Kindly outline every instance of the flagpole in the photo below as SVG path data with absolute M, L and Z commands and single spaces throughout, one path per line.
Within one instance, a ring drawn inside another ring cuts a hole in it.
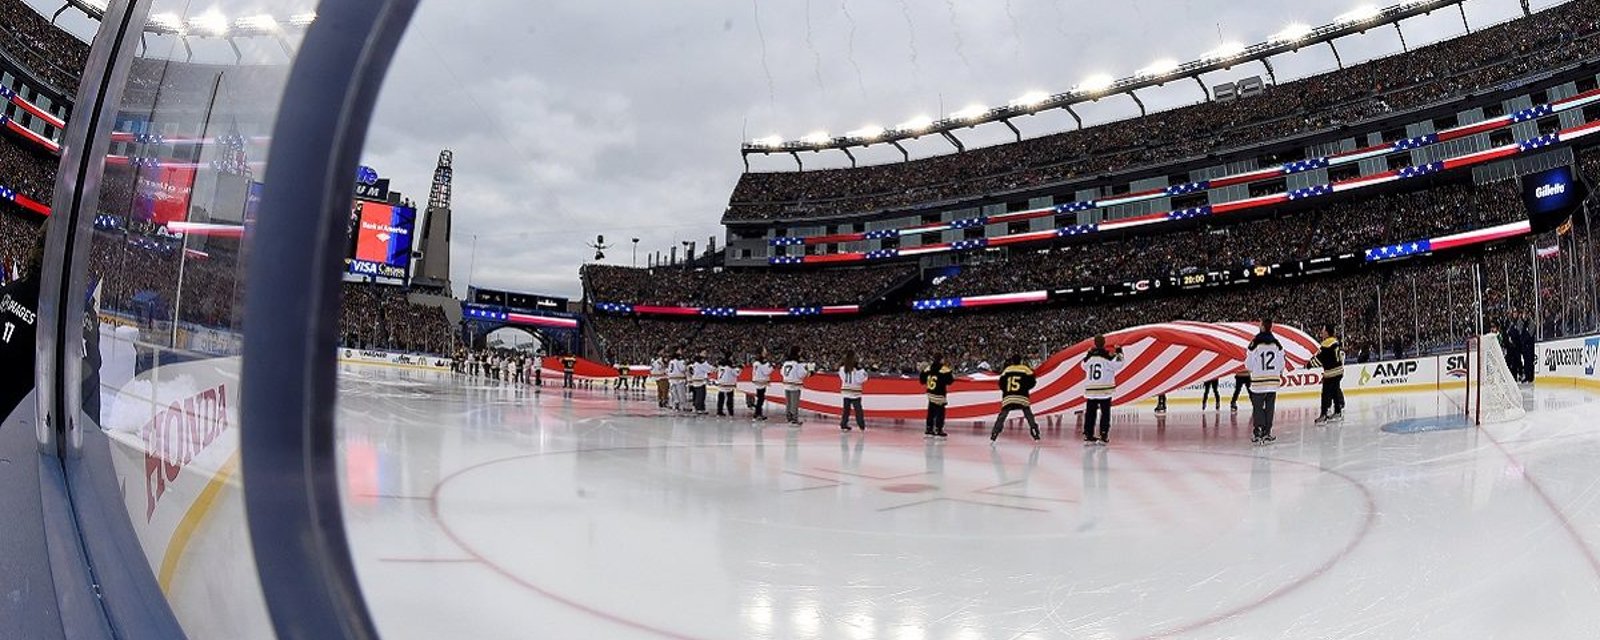
M 1542 302 L 1543 298 L 1540 280 L 1540 271 L 1538 262 L 1537 251 L 1535 244 L 1529 245 L 1531 267 L 1533 272 L 1535 319 L 1535 334 L 1540 341 L 1544 339 Z
M 175 349 L 181 348 L 178 342 L 178 333 L 181 316 L 182 293 L 186 270 L 188 246 L 190 234 L 185 232 L 181 245 L 179 257 L 180 259 L 176 287 L 174 295 L 174 316 L 172 320 L 172 325 L 170 339 L 170 346 Z

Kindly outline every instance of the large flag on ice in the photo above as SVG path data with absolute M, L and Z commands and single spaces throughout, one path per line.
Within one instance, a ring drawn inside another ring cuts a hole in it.
M 1121 406 L 1241 371 L 1248 345 L 1259 330 L 1254 323 L 1173 322 L 1132 328 L 1107 334 L 1108 345 L 1123 347 L 1125 361 L 1114 402 Z M 1035 369 L 1037 384 L 1031 395 L 1033 411 L 1042 415 L 1068 412 L 1082 408 L 1085 377 L 1080 364 L 1093 344 L 1087 340 L 1056 353 Z M 863 402 L 867 415 L 878 418 L 919 419 L 926 410 L 924 391 L 918 381 L 899 378 L 870 379 L 864 389 Z M 993 379 L 959 379 L 948 394 L 948 419 L 990 418 L 999 411 L 1000 394 Z M 838 376 L 823 371 L 807 380 L 801 406 L 806 410 L 837 414 L 841 404 Z M 1303 367 L 1315 353 L 1318 345 L 1310 335 L 1294 327 L 1276 325 L 1273 332 L 1283 345 L 1293 368 Z M 746 371 L 740 390 L 753 391 Z

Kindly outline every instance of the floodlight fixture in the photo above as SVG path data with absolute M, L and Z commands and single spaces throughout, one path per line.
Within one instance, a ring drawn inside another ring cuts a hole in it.
M 772 148 L 780 147 L 784 141 L 780 135 L 776 134 L 771 135 L 763 138 L 758 138 L 752 141 L 754 145 Z
M 1236 57 L 1244 53 L 1246 48 L 1243 44 L 1236 41 L 1230 41 L 1222 44 L 1204 55 L 1209 60 L 1224 60 Z
M 225 35 L 228 30 L 228 21 L 221 13 L 210 12 L 189 19 L 187 25 L 189 30 L 198 34 L 219 37 Z
M 1009 105 L 1013 107 L 1024 108 L 1032 108 L 1044 103 L 1050 99 L 1050 94 L 1042 91 L 1031 91 L 1011 101 Z
M 182 35 L 186 33 L 187 29 L 182 19 L 174 13 L 169 12 L 152 15 L 149 19 L 149 26 L 159 32 Z
M 1091 75 L 1080 83 L 1075 89 L 1083 93 L 1098 94 L 1112 87 L 1116 80 L 1111 75 L 1103 73 L 1098 73 Z
M 967 121 L 978 119 L 988 112 L 988 108 L 979 104 L 973 104 L 951 114 L 952 119 Z
M 897 130 L 907 132 L 920 133 L 930 128 L 934 122 L 932 118 L 926 115 L 918 115 L 895 126 Z
M 1292 23 L 1271 37 L 1272 43 L 1290 43 L 1297 42 L 1304 39 L 1313 32 L 1313 28 L 1303 23 Z
M 881 126 L 869 124 L 846 134 L 849 137 L 863 139 L 876 139 L 882 137 L 886 130 Z
M 1156 61 L 1145 67 L 1137 72 L 1138 76 L 1144 78 L 1151 78 L 1164 76 L 1173 72 L 1179 68 L 1179 62 L 1170 58 L 1164 58 Z
M 291 15 L 288 19 L 288 23 L 292 26 L 299 27 L 304 27 L 308 26 L 314 22 L 317 16 L 316 12 L 306 12 Z
M 280 25 L 273 16 L 265 14 L 245 17 L 239 19 L 234 22 L 234 29 L 242 31 L 264 33 L 276 33 L 280 31 Z
M 1371 21 L 1381 15 L 1381 10 L 1374 5 L 1369 4 L 1358 7 L 1336 18 L 1336 23 L 1341 24 L 1356 24 Z
M 817 130 L 819 131 L 814 131 L 804 136 L 801 141 L 806 143 L 818 145 L 827 143 L 831 139 L 828 133 L 825 131 Z

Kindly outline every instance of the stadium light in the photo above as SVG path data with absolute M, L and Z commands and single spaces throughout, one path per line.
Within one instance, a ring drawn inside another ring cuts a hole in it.
M 1075 89 L 1076 91 L 1095 94 L 1103 92 L 1114 84 L 1115 80 L 1110 74 L 1098 73 L 1090 76 L 1081 82 Z
M 869 139 L 876 139 L 882 136 L 886 132 L 883 127 L 875 125 L 867 125 L 853 131 L 847 132 L 847 136 L 852 138 Z
M 895 126 L 900 131 L 919 133 L 925 131 L 932 126 L 933 122 L 932 118 L 926 115 L 919 115 Z
M 1303 23 L 1292 23 L 1271 37 L 1272 43 L 1290 43 L 1297 42 L 1304 39 L 1313 32 L 1313 28 Z
M 159 31 L 181 35 L 187 32 L 187 30 L 181 18 L 173 13 L 162 13 L 151 16 L 149 20 L 150 26 Z
M 234 28 L 243 31 L 251 31 L 265 33 L 277 33 L 280 29 L 278 22 L 272 15 L 262 14 L 261 15 L 251 16 L 238 19 L 234 23 Z
M 1050 96 L 1047 92 L 1039 91 L 1030 91 L 1009 102 L 1009 106 L 1020 108 L 1030 108 L 1035 107 L 1049 100 Z
M 1381 10 L 1374 5 L 1363 5 L 1337 17 L 1336 24 L 1354 24 L 1366 22 L 1373 20 L 1381 15 Z
M 1148 78 L 1158 77 L 1166 75 L 1175 71 L 1179 68 L 1179 64 L 1175 59 L 1165 58 L 1154 62 L 1137 72 L 1139 77 Z
M 987 113 L 988 108 L 982 105 L 974 104 L 951 114 L 951 118 L 957 120 L 968 121 L 976 119 Z
M 228 23 L 225 17 L 219 13 L 212 12 L 189 19 L 188 24 L 189 29 L 200 34 L 220 37 L 226 34 L 228 30 Z
M 753 145 L 771 148 L 776 148 L 781 146 L 784 141 L 780 135 L 774 134 L 763 138 L 758 138 L 752 141 Z
M 300 27 L 304 27 L 308 26 L 314 22 L 317 16 L 316 12 L 307 12 L 291 15 L 288 19 L 288 23 L 293 26 Z
M 828 142 L 831 138 L 827 132 L 819 130 L 812 132 L 801 138 L 801 141 L 811 144 L 823 144 Z
M 1236 41 L 1229 41 L 1206 53 L 1205 56 L 1207 60 L 1224 60 L 1236 57 L 1244 53 L 1246 49 L 1244 45 Z

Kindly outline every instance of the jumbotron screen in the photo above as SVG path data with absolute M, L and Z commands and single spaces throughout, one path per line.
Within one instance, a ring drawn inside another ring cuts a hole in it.
M 372 201 L 356 200 L 353 205 L 350 218 L 352 244 L 347 266 L 349 273 L 359 276 L 402 280 L 408 277 L 416 212 L 413 208 Z

